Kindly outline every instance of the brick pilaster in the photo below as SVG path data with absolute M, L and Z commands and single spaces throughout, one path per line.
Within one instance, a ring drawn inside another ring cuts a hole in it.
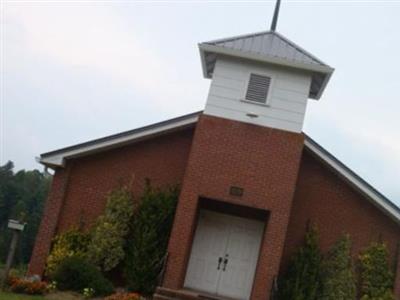
M 36 239 L 34 247 L 28 268 L 27 275 L 37 275 L 42 276 L 45 269 L 46 260 L 50 250 L 52 240 L 56 232 L 59 218 L 62 208 L 66 192 L 70 170 L 69 167 L 65 169 L 57 169 L 54 176 L 49 194 L 46 201 L 42 219 Z
M 183 286 L 195 225 L 199 197 L 203 197 L 269 211 L 270 215 L 264 236 L 250 300 L 268 300 L 273 279 L 278 274 L 289 218 L 304 142 L 304 135 L 215 117 L 201 115 L 196 130 L 185 174 L 169 245 L 169 257 L 163 285 L 168 288 L 179 289 Z M 244 195 L 239 199 L 229 195 L 229 186 L 238 186 L 244 189 Z

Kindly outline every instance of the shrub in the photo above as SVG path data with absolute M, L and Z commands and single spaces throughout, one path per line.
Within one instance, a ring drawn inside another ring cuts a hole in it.
M 70 290 L 78 292 L 82 292 L 85 288 L 93 289 L 95 294 L 100 296 L 105 295 L 110 295 L 113 291 L 113 287 L 110 281 L 105 278 L 100 271 L 92 264 L 80 257 L 72 256 L 63 260 L 55 271 L 53 277 L 57 284 L 58 289 L 63 290 Z
M 171 188 L 164 191 L 151 188 L 147 182 L 146 187 L 138 208 L 132 220 L 131 227 L 131 232 L 127 249 L 124 273 L 127 281 L 128 286 L 131 290 L 139 292 L 145 295 L 151 295 L 156 287 L 158 278 L 163 266 L 163 259 L 166 255 L 167 247 L 178 197 L 178 188 Z
M 360 279 L 360 290 L 361 300 L 393 300 L 395 299 L 392 291 L 394 276 L 389 267 L 388 260 L 388 252 L 385 243 L 373 243 L 359 255 Z
M 125 252 L 124 254 L 125 237 L 129 229 L 129 222 L 134 211 L 134 206 L 132 194 L 127 187 L 122 187 L 112 191 L 107 197 L 107 203 L 104 214 L 98 218 L 91 234 L 91 240 L 88 249 L 88 259 L 94 264 L 98 266 L 105 271 L 109 271 L 118 265 L 118 263 L 124 258 Z
M 137 293 L 116 293 L 114 294 L 109 296 L 103 299 L 106 300 L 138 300 L 142 297 L 139 296 L 141 295 Z
M 323 262 L 322 267 L 322 291 L 320 299 L 323 300 L 352 300 L 356 299 L 356 285 L 352 266 L 351 249 L 351 243 L 349 235 L 344 235 L 339 239 L 328 253 Z
M 42 295 L 46 293 L 47 291 L 47 285 L 45 282 L 37 281 L 32 281 L 16 278 L 14 278 L 9 280 L 10 288 L 11 291 L 16 293 L 20 293 L 34 295 Z
M 278 294 L 279 294 L 279 299 L 288 300 L 312 300 L 317 299 L 320 291 L 321 284 L 320 273 L 322 257 L 318 244 L 318 234 L 315 226 L 309 226 L 306 233 L 304 245 L 300 248 L 290 262 L 287 272 L 280 282 Z
M 6 280 L 5 282 L 5 286 L 6 285 L 10 287 L 12 286 L 12 284 L 18 280 L 19 280 L 19 278 L 13 275 L 9 275 Z
M 62 261 L 69 257 L 75 256 L 80 257 L 85 257 L 87 249 L 89 242 L 89 235 L 80 231 L 75 228 L 73 228 L 68 231 L 64 233 L 58 235 L 54 238 L 53 243 L 52 249 L 47 259 L 46 268 L 46 276 L 52 277 L 54 272 Z

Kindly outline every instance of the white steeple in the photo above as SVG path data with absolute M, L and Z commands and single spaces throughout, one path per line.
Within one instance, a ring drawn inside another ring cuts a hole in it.
M 204 77 L 212 79 L 206 106 L 204 113 L 225 118 L 296 132 L 301 132 L 308 98 L 319 100 L 334 69 L 278 33 L 274 31 L 267 31 L 258 33 L 239 36 L 207 42 L 199 44 Z

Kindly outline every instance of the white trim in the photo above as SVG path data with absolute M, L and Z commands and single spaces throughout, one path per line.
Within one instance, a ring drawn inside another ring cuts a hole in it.
M 150 137 L 154 135 L 161 134 L 183 127 L 189 126 L 196 123 L 198 119 L 198 113 L 196 115 L 170 122 L 163 122 L 163 124 L 159 126 L 155 126 L 145 130 L 132 131 L 132 133 L 116 137 L 105 138 L 98 142 L 94 141 L 91 143 L 86 143 L 81 146 L 72 147 L 41 155 L 39 162 L 50 167 L 64 167 L 66 159 L 78 157 L 98 152 L 132 143 L 142 139 Z
M 205 53 L 202 49 L 200 45 L 202 44 L 198 44 L 200 55 L 201 62 L 203 75 L 204 78 L 211 78 L 207 73 L 207 67 Z
M 277 57 L 267 56 L 256 53 L 244 52 L 239 50 L 226 48 L 219 46 L 211 45 L 203 43 L 202 44 L 198 44 L 200 52 L 203 76 L 208 79 L 212 78 L 212 74 L 207 71 L 206 52 L 231 56 L 253 60 L 257 61 L 299 69 L 307 72 L 316 73 L 323 75 L 323 80 L 317 94 L 313 95 L 309 91 L 309 98 L 319 100 L 325 89 L 335 69 L 327 65 L 310 64 L 293 61 L 291 61 Z
M 134 130 L 130 133 L 110 137 L 95 141 L 47 153 L 41 155 L 39 162 L 47 167 L 64 167 L 66 159 L 76 157 L 87 155 L 128 144 L 154 136 L 190 126 L 195 126 L 202 111 L 194 114 L 188 115 L 150 126 L 147 130 L 146 127 Z M 376 206 L 400 225 L 400 209 L 388 199 L 363 180 L 310 138 L 306 135 L 305 143 L 305 147 L 319 158 L 350 183 L 354 187 L 371 201 Z
M 307 137 L 305 140 L 305 146 L 320 158 L 328 165 L 342 176 L 351 184 L 368 198 L 372 200 L 373 204 L 376 206 L 388 215 L 395 221 L 400 224 L 400 209 L 398 208 L 392 203 L 367 183 L 359 177 L 352 171 L 345 166 L 339 161 L 331 155 L 320 146 Z
M 261 54 L 255 53 L 245 52 L 238 50 L 234 49 L 226 48 L 219 46 L 211 45 L 202 43 L 198 45 L 201 51 L 222 54 L 244 58 L 259 61 L 291 67 L 310 71 L 319 72 L 324 74 L 333 73 L 334 69 L 326 65 L 308 64 L 294 61 L 290 61 L 278 57 L 266 56 Z M 209 76 L 206 77 L 210 78 Z

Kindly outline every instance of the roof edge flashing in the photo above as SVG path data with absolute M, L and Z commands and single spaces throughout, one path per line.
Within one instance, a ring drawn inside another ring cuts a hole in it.
M 196 112 L 191 114 L 169 120 L 122 133 L 121 134 L 113 135 L 76 145 L 45 153 L 40 155 L 39 163 L 52 168 L 55 167 L 65 168 L 66 160 L 80 157 L 105 151 L 137 142 L 156 136 L 166 134 L 192 127 L 197 122 L 200 112 Z

